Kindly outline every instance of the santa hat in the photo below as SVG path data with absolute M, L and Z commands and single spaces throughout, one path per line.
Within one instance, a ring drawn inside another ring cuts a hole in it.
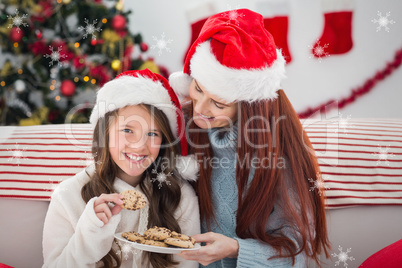
M 175 137 L 179 139 L 181 150 L 181 156 L 176 158 L 176 166 L 182 177 L 188 180 L 196 180 L 199 168 L 195 158 L 191 155 L 188 156 L 188 145 L 185 132 L 185 126 L 180 103 L 176 95 L 166 79 L 160 75 L 154 73 L 147 69 L 143 70 L 136 70 L 123 72 L 114 79 L 105 84 L 97 93 L 96 103 L 92 111 L 90 118 L 90 123 L 95 127 L 99 119 L 105 116 L 106 113 L 131 105 L 146 104 L 154 106 L 163 112 L 168 119 L 170 127 Z
M 244 101 L 251 102 L 259 100 L 276 99 L 281 80 L 285 77 L 285 60 L 280 50 L 276 49 L 272 35 L 264 28 L 263 17 L 259 14 L 247 9 L 239 9 L 219 13 L 210 17 L 205 23 L 198 37 L 188 52 L 185 62 L 183 72 L 173 73 L 169 78 L 170 84 L 179 96 L 186 97 L 189 93 L 189 86 L 193 78 L 197 80 L 210 93 L 229 103 L 237 101 Z

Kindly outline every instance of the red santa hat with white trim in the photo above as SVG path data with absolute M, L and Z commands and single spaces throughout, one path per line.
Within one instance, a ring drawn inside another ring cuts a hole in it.
M 198 163 L 193 155 L 188 155 L 188 145 L 186 137 L 184 119 L 180 103 L 177 96 L 165 78 L 146 69 L 144 70 L 135 70 L 123 72 L 114 79 L 106 83 L 97 93 L 96 103 L 92 111 L 90 118 L 90 123 L 95 127 L 99 119 L 103 117 L 109 112 L 131 105 L 147 104 L 155 107 L 162 111 L 168 119 L 170 127 L 174 135 L 180 141 L 181 156 L 176 157 L 176 168 L 185 180 L 196 180 L 198 176 L 199 167 Z
M 229 103 L 240 101 L 254 102 L 260 100 L 271 100 L 277 98 L 277 92 L 281 87 L 280 83 L 285 77 L 285 60 L 280 50 L 276 48 L 272 35 L 264 28 L 263 17 L 259 14 L 247 9 L 238 9 L 219 13 L 208 18 L 203 27 L 199 36 L 189 50 L 185 62 L 183 72 L 172 73 L 169 78 L 170 85 L 181 98 L 189 95 L 189 87 L 193 77 L 210 93 Z

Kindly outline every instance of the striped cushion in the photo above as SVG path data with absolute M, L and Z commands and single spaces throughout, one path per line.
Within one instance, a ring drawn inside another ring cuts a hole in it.
M 339 120 L 316 121 L 312 120 L 301 121 L 311 141 L 318 159 L 322 173 L 322 178 L 325 182 L 323 186 L 327 197 L 327 207 L 334 208 L 360 204 L 369 205 L 378 205 L 382 204 L 393 205 L 402 204 L 402 120 L 378 119 L 362 119 L 356 120 L 343 119 Z
M 402 120 L 359 119 L 349 120 L 341 119 L 337 120 L 303 120 L 302 123 L 312 143 L 320 165 L 324 182 L 321 188 L 327 197 L 327 207 L 334 208 L 358 205 L 398 205 L 402 203 Z M 89 124 L 46 125 L 25 127 L 0 127 L 0 197 L 42 200 L 48 200 L 55 186 L 63 180 L 72 176 L 92 162 L 90 152 L 91 148 L 92 130 Z
M 75 124 L 73 125 L 45 125 L 22 127 L 1 127 L 0 142 L 0 197 L 21 198 L 25 199 L 48 200 L 53 190 L 61 181 L 74 175 L 83 169 L 91 160 L 91 150 L 92 130 L 90 124 Z

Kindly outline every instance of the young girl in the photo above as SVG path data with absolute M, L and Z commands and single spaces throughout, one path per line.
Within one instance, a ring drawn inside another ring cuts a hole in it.
M 146 70 L 141 71 L 129 71 L 121 74 L 115 79 L 107 83 L 98 91 L 96 103 L 91 115 L 90 120 L 94 127 L 92 151 L 96 165 L 81 172 L 72 178 L 62 182 L 53 193 L 44 226 L 43 243 L 44 267 L 170 267 L 175 265 L 181 267 L 197 267 L 198 263 L 186 261 L 174 255 L 136 251 L 128 252 L 123 250 L 123 245 L 113 238 L 117 232 L 134 231 L 141 233 L 153 226 L 165 227 L 189 235 L 198 234 L 200 230 L 198 199 L 189 183 L 184 180 L 196 180 L 198 167 L 194 158 L 187 156 L 187 142 L 185 138 L 180 103 L 165 78 Z M 135 189 L 145 196 L 147 204 L 143 209 L 135 211 L 121 210 L 122 199 L 121 192 L 130 189 Z
M 327 232 L 323 196 L 320 189 L 310 190 L 320 176 L 319 167 L 309 140 L 303 129 L 296 113 L 280 86 L 280 82 L 285 76 L 285 61 L 280 51 L 276 47 L 271 34 L 264 29 L 263 19 L 261 15 L 246 9 L 240 9 L 219 13 L 209 18 L 205 23 L 198 38 L 188 52 L 183 73 L 172 74 L 169 80 L 176 92 L 191 99 L 188 109 L 189 141 L 192 150 L 203 163 L 197 183 L 203 234 L 192 236 L 199 242 L 207 242 L 200 250 L 179 254 L 185 259 L 197 261 L 209 267 L 306 267 L 309 257 L 318 263 L 321 252 L 328 256 L 329 242 Z

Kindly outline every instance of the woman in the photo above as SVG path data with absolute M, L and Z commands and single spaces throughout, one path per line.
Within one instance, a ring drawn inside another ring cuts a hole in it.
M 323 251 L 328 258 L 329 243 L 327 233 L 323 196 L 318 189 L 309 190 L 320 176 L 319 167 L 310 142 L 303 129 L 296 113 L 280 86 L 280 82 L 285 76 L 285 60 L 275 45 L 272 35 L 264 29 L 262 16 L 247 9 L 240 9 L 217 14 L 209 18 L 204 25 L 198 38 L 192 46 L 187 55 L 183 73 L 173 73 L 168 81 L 181 97 L 189 96 L 191 100 L 188 109 L 188 128 L 190 148 L 201 164 L 200 177 L 195 187 L 199 197 L 203 234 L 193 236 L 197 241 L 207 243 L 200 250 L 180 253 L 184 259 L 195 260 L 209 267 L 305 267 L 309 258 L 319 263 L 319 256 Z

